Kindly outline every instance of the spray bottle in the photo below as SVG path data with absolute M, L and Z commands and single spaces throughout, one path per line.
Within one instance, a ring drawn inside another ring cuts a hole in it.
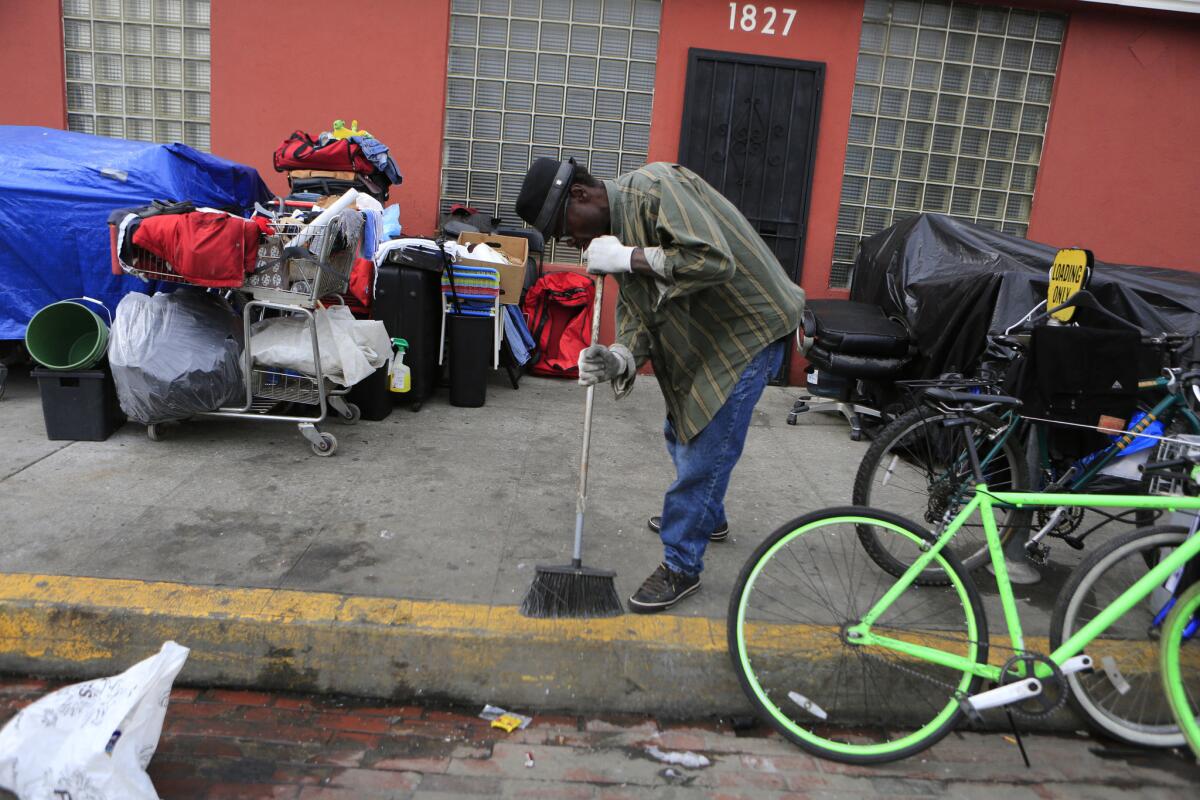
M 389 390 L 394 393 L 407 393 L 411 387 L 410 369 L 404 362 L 404 355 L 409 344 L 404 338 L 393 338 L 391 341 L 395 351 L 389 371 L 389 378 L 388 382 Z

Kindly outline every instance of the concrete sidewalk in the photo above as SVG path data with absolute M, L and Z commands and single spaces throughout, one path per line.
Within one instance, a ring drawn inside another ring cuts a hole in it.
M 383 422 L 325 423 L 341 442 L 336 457 L 316 458 L 291 424 L 206 420 L 171 426 L 160 443 L 149 441 L 142 426 L 129 423 L 104 443 L 46 441 L 36 383 L 18 371 L 0 405 L 0 538 L 5 556 L 0 583 L 0 670 L 72 678 L 115 673 L 174 638 L 193 650 L 179 683 L 348 693 L 387 698 L 429 697 L 587 712 L 641 712 L 688 716 L 743 712 L 749 709 L 727 660 L 725 614 L 733 582 L 752 549 L 776 527 L 811 509 L 848 502 L 854 472 L 867 444 L 851 442 L 839 416 L 808 414 L 795 427 L 784 424 L 797 390 L 771 387 L 760 403 L 728 496 L 731 540 L 709 547 L 703 590 L 672 613 L 587 622 L 526 620 L 516 611 L 538 564 L 570 560 L 584 392 L 574 383 L 525 377 L 515 392 L 497 372 L 483 409 L 451 408 L 443 391 L 415 414 L 400 406 Z M 645 527 L 674 474 L 660 438 L 664 404 L 653 380 L 644 378 L 631 396 L 617 403 L 602 386 L 595 411 L 584 563 L 617 571 L 618 592 L 626 599 L 660 560 L 661 544 Z M 1042 586 L 1019 595 L 1046 610 L 1064 565 Z M 1030 636 L 1045 636 L 1048 613 L 1030 614 Z

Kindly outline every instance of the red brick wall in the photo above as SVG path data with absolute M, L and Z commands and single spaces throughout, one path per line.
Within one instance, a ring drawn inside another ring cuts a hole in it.
M 1200 149 L 1196 133 L 1200 130 L 1200 15 L 1142 12 L 1122 7 L 1081 5 L 1071 9 L 1034 201 L 1029 238 L 1062 246 L 1078 245 L 1091 249 L 1100 260 L 1200 270 L 1195 221 L 1200 190 Z
M 64 60 L 61 4 L 56 0 L 0 0 L 0 86 L 0 124 L 41 126 L 59 128 L 66 128 Z
M 435 230 L 439 192 L 449 21 L 449 0 L 360 0 L 354 3 L 331 3 L 326 0 L 259 0 L 212 4 L 212 150 L 217 155 L 254 166 L 274 191 L 286 192 L 286 180 L 271 167 L 273 150 L 294 130 L 303 129 L 315 135 L 330 128 L 334 119 L 354 120 L 386 144 L 405 179 L 402 185 L 391 189 L 390 199 L 399 202 L 404 229 L 417 235 Z

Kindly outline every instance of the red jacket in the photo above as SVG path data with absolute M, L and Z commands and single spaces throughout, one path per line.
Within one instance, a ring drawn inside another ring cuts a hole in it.
M 134 244 L 166 260 L 176 272 L 190 283 L 208 287 L 241 287 L 245 274 L 253 272 L 257 259 L 257 250 L 261 229 L 257 223 L 221 212 L 196 211 L 184 214 L 163 214 L 142 219 L 131 237 Z

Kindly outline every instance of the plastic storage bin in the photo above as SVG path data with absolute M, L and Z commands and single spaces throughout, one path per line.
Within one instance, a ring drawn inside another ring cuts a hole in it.
M 449 397 L 451 405 L 465 407 L 479 407 L 485 404 L 488 379 L 493 367 L 493 338 L 495 321 L 491 316 L 484 317 L 457 315 L 447 315 L 450 384 Z
M 104 441 L 127 420 L 119 406 L 114 383 L 106 362 L 103 369 L 76 371 L 63 371 L 35 368 L 31 374 L 38 381 L 48 440 Z

